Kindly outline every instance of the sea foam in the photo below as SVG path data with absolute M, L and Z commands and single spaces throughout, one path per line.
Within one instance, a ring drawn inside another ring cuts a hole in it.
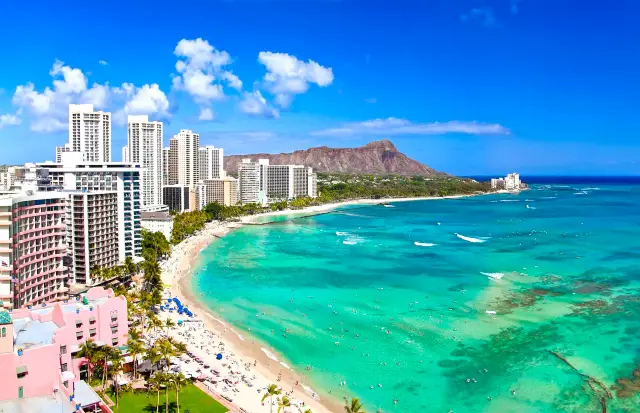
M 414 242 L 414 245 L 422 247 L 431 247 L 437 245 L 433 243 L 429 243 L 417 242 L 418 241 Z
M 486 239 L 481 239 L 477 238 L 469 237 L 456 233 L 454 234 L 459 238 L 468 242 L 475 243 L 482 243 L 486 242 Z
M 480 272 L 481 274 L 486 276 L 490 278 L 498 280 L 500 279 L 505 275 L 502 273 L 492 273 Z
M 261 351 L 270 359 L 274 361 L 279 361 L 277 357 L 271 352 L 268 350 L 264 348 L 261 348 Z

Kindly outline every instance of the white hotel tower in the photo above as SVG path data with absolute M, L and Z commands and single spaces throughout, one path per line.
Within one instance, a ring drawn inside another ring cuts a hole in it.
M 99 111 L 95 112 L 92 104 L 69 104 L 69 145 L 64 152 L 79 152 L 83 153 L 84 162 L 111 162 L 111 113 Z
M 162 205 L 163 165 L 163 123 L 158 121 L 149 121 L 148 116 L 144 115 L 141 116 L 128 116 L 128 144 L 125 152 L 123 148 L 123 158 L 126 151 L 127 160 L 123 159 L 124 162 L 140 164 L 143 169 L 141 178 L 142 190 L 142 207 Z

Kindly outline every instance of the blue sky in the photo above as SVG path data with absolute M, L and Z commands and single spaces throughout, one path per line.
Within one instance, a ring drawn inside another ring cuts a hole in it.
M 65 143 L 67 103 L 91 102 L 114 114 L 112 158 L 118 160 L 127 135 L 121 121 L 129 114 L 146 114 L 165 121 L 165 142 L 182 127 L 200 133 L 202 143 L 225 147 L 226 153 L 281 152 L 317 146 L 350 147 L 388 137 L 404 153 L 433 167 L 456 174 L 501 174 L 514 170 L 527 174 L 640 174 L 640 127 L 637 120 L 640 109 L 639 3 L 632 0 L 616 0 L 604 3 L 564 0 L 413 0 L 271 1 L 267 0 L 191 1 L 159 3 L 114 0 L 97 10 L 77 2 L 63 1 L 51 9 L 13 2 L 3 5 L 0 41 L 3 62 L 0 80 L 0 164 L 53 159 L 55 146 Z

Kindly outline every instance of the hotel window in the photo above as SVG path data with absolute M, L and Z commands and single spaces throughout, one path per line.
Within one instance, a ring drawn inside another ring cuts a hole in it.
M 60 350 L 60 354 L 66 354 L 67 350 L 67 349 L 66 345 L 61 345 Z
M 114 346 L 118 345 L 118 338 L 113 338 L 112 341 L 112 345 Z
M 116 327 L 114 327 L 111 329 L 112 333 L 113 334 L 117 334 L 118 330 L 118 328 Z
M 68 381 L 64 381 L 63 384 L 65 388 L 68 388 L 68 383 L 69 385 Z
M 6 329 L 4 326 L 1 330 L 1 337 L 4 337 L 2 338 L 6 337 Z
M 66 372 L 68 369 L 67 363 L 62 363 L 61 366 L 61 370 L 62 372 Z

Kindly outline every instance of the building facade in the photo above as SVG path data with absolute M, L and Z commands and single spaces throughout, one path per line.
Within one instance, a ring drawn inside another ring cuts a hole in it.
M 200 169 L 199 156 L 199 134 L 194 133 L 190 130 L 185 130 L 183 129 L 173 138 L 177 138 L 178 148 L 178 179 L 177 183 L 181 185 L 185 185 L 195 190 L 196 185 L 199 180 Z
M 146 230 L 152 232 L 160 232 L 164 235 L 167 240 L 170 240 L 173 227 L 173 217 L 167 212 L 148 212 L 144 211 L 142 214 L 142 227 Z
M 111 126 L 111 112 L 94 111 L 93 105 L 89 104 L 69 104 L 69 140 L 70 152 L 79 152 L 83 153 L 83 159 L 88 162 L 111 162 L 111 139 L 112 135 Z
M 170 149 L 169 147 L 165 147 L 162 151 L 162 156 L 163 160 L 162 163 L 163 171 L 162 184 L 163 186 L 171 184 L 169 182 L 169 165 L 170 153 Z
M 118 201 L 117 190 L 88 192 L 74 191 L 68 193 L 66 213 L 66 238 L 68 250 L 68 255 L 71 259 L 70 279 L 72 283 L 88 285 L 92 283 L 91 277 L 91 270 L 98 268 L 109 268 L 117 265 L 119 261 L 119 243 L 113 241 L 118 239 Z
M 67 152 L 71 152 L 72 150 L 71 145 L 68 143 L 64 144 L 66 145 L 56 147 L 56 153 L 55 162 L 60 163 L 62 160 L 62 153 Z
M 169 207 L 169 210 L 181 213 L 192 209 L 192 202 L 191 192 L 189 186 L 183 185 L 169 185 L 163 187 L 163 203 Z
M 210 179 L 216 179 L 224 177 L 223 160 L 224 153 L 223 148 L 217 148 L 213 146 L 199 147 L 199 180 Z
M 142 206 L 160 205 L 162 203 L 163 161 L 163 123 L 158 121 L 149 121 L 148 116 L 145 115 L 141 116 L 128 116 L 128 159 L 125 161 L 140 164 L 142 168 L 142 176 L 141 180 L 142 190 Z
M 167 170 L 168 181 L 165 185 L 174 185 L 178 184 L 179 174 L 179 141 L 178 137 L 174 137 L 169 140 L 169 149 L 168 158 L 169 162 Z
M 122 162 L 129 162 L 129 148 L 128 146 L 124 146 L 123 148 L 122 146 Z
M 14 310 L 10 313 L 0 310 L 0 391 L 0 401 L 7 400 L 51 395 L 59 391 L 69 397 L 73 392 L 77 381 L 86 379 L 87 373 L 86 359 L 77 356 L 81 343 L 92 339 L 97 345 L 114 346 L 126 345 L 128 331 L 126 299 L 122 296 L 115 296 L 113 291 L 99 287 L 88 290 L 82 299 L 65 302 L 59 302 L 35 308 Z
M 91 163 L 79 161 L 79 154 L 72 152 L 63 155 L 63 164 L 44 163 L 38 165 L 47 175 L 52 187 L 62 190 L 91 192 L 114 191 L 117 195 L 118 232 L 117 243 L 119 261 L 123 262 L 126 257 L 140 257 L 142 252 L 141 239 L 141 168 L 139 164 L 117 162 L 103 163 Z
M 253 203 L 257 203 L 263 205 L 267 204 L 267 199 L 266 195 L 268 184 L 268 169 L 269 163 L 268 159 L 261 159 L 257 161 L 253 161 L 245 157 L 238 165 L 238 199 L 242 204 Z
M 300 197 L 317 197 L 317 177 L 312 168 L 301 165 L 271 165 L 267 159 L 260 159 L 256 162 L 249 159 L 243 159 L 238 165 L 239 200 L 244 204 L 249 203 L 259 203 L 263 205 L 267 202 L 290 200 Z
M 28 193 L 5 195 L 0 198 L 0 299 L 4 308 L 19 308 L 67 298 L 67 290 L 66 284 L 68 275 L 63 260 L 66 254 L 65 231 L 65 194 L 57 192 L 30 192 Z
M 225 177 L 218 179 L 207 179 L 201 180 L 198 186 L 198 197 L 199 209 L 202 210 L 207 204 L 216 202 L 222 205 L 229 206 L 236 205 L 238 201 L 238 181 L 232 177 Z

